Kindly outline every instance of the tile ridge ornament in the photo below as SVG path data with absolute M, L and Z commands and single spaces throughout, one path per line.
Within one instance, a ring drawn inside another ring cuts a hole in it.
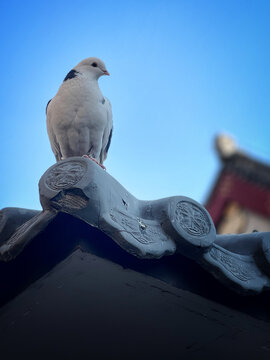
M 73 157 L 59 162 L 50 167 L 41 178 L 39 182 L 40 201 L 43 209 L 41 212 L 25 211 L 25 221 L 15 222 L 10 220 L 17 218 L 20 209 L 10 211 L 9 207 L 0 211 L 0 261 L 9 261 L 17 257 L 30 242 L 60 213 L 66 213 L 93 227 L 97 228 L 108 236 L 127 252 L 139 258 L 146 259 L 157 259 L 167 255 L 179 253 L 195 261 L 225 285 L 231 289 L 241 294 L 255 294 L 270 289 L 270 233 L 256 233 L 236 235 L 216 235 L 216 230 L 210 215 L 204 207 L 193 199 L 183 196 L 175 196 L 153 201 L 142 201 L 137 199 L 130 193 L 116 180 L 90 159 L 78 157 Z M 232 250 L 231 243 L 240 244 L 237 251 Z M 256 245 L 247 248 L 251 241 Z

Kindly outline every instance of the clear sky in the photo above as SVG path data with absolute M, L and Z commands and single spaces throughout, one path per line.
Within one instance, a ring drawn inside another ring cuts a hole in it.
M 1 75 L 0 98 L 1 103 L 0 148 L 1 173 L 0 180 L 0 208 L 10 206 L 40 209 L 38 190 L 38 179 L 55 160 L 47 137 L 45 111 L 46 104 L 55 94 L 68 71 L 85 57 L 96 56 L 103 59 L 112 76 L 99 79 L 102 93 L 111 100 L 114 120 L 114 132 L 108 158 L 105 163 L 108 172 L 126 187 L 132 194 L 141 199 L 154 199 L 175 195 L 185 195 L 201 202 L 205 200 L 220 166 L 213 148 L 214 136 L 221 132 L 232 134 L 241 148 L 248 150 L 254 156 L 269 163 L 270 157 L 270 1 L 250 0 L 120 1 L 67 1 L 26 1 L 0 0 L 1 51 Z

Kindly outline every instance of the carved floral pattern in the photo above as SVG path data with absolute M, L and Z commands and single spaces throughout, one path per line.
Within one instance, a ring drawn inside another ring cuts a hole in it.
M 201 208 L 193 203 L 186 201 L 180 201 L 176 206 L 176 210 L 175 212 L 176 216 L 176 220 L 180 227 L 189 234 L 195 236 L 201 237 L 207 235 L 210 231 L 211 225 L 206 212 Z
M 49 173 L 46 178 L 46 185 L 50 188 L 54 190 L 58 190 L 71 187 L 81 180 L 84 175 L 86 171 L 86 167 L 83 162 L 75 161 L 68 161 L 70 162 L 60 163 L 53 167 Z
M 234 276 L 240 280 L 245 282 L 255 278 L 260 275 L 259 271 L 255 271 L 253 266 L 247 262 L 240 261 L 239 257 L 238 259 L 234 258 L 232 254 L 226 253 L 218 249 L 213 247 L 210 251 L 210 255 L 214 260 L 220 264 L 228 271 Z

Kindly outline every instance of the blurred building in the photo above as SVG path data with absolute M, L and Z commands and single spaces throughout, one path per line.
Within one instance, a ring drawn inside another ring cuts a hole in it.
M 216 149 L 221 162 L 222 166 L 206 203 L 205 206 L 212 217 L 218 233 L 222 234 L 227 233 L 246 233 L 254 230 L 263 231 L 270 231 L 270 166 L 254 159 L 244 152 L 238 149 L 234 141 L 229 136 L 221 135 L 216 138 Z

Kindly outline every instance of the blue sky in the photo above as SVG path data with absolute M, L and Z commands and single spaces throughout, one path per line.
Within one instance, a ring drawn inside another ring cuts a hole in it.
M 141 199 L 154 199 L 175 195 L 185 195 L 201 202 L 205 200 L 220 166 L 213 148 L 213 141 L 216 134 L 223 132 L 233 135 L 241 148 L 245 149 L 257 158 L 269 163 L 270 157 L 269 132 L 270 102 L 270 2 L 261 0 L 213 1 L 202 0 L 170 1 L 32 1 L 10 1 L 2 0 L 0 4 L 1 50 L 1 76 L 0 99 L 1 103 L 0 146 L 1 175 L 0 180 L 0 207 L 12 206 L 39 209 L 38 182 L 41 176 L 55 161 L 49 143 L 46 130 L 45 108 L 47 103 L 55 94 L 68 71 L 80 61 L 88 56 L 97 56 L 104 60 L 112 76 L 99 79 L 102 92 L 111 100 L 114 120 L 114 133 L 108 158 L 105 163 L 108 172 L 126 187 L 132 194 Z

